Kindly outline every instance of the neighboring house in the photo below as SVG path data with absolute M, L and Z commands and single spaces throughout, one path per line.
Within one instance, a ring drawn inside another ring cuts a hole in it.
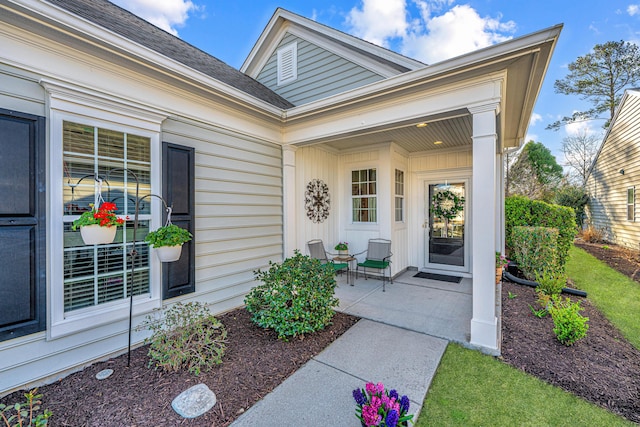
M 589 200 L 587 207 L 587 223 L 603 232 L 605 240 L 637 250 L 640 246 L 640 220 L 636 213 L 636 203 L 640 172 L 640 89 L 630 89 L 625 92 L 613 118 L 596 157 L 590 169 L 586 183 Z
M 521 146 L 561 25 L 428 66 L 278 8 L 240 72 L 104 0 L 0 0 L 0 272 L 0 394 L 34 381 L 53 378 L 98 359 L 120 353 L 127 347 L 128 313 L 126 256 L 131 237 L 129 222 L 114 245 L 86 247 L 69 225 L 94 197 L 93 174 L 126 167 L 139 177 L 141 194 L 162 194 L 174 207 L 174 222 L 192 230 L 195 237 L 179 262 L 163 267 L 142 243 L 134 285 L 134 327 L 153 309 L 178 301 L 204 301 L 216 314 L 242 305 L 245 294 L 255 285 L 253 271 L 305 248 L 306 241 L 320 237 L 328 247 L 347 240 L 352 252 L 363 251 L 369 238 L 379 237 L 393 240 L 393 275 L 410 268 L 473 277 L 473 301 L 470 344 L 496 354 L 500 350 L 494 278 L 494 252 L 504 246 L 502 154 L 506 148 Z M 444 188 L 464 197 L 463 210 L 447 226 L 429 215 L 430 200 Z M 134 182 L 131 175 L 112 174 L 107 185 L 125 215 L 133 215 Z M 154 197 L 142 206 L 139 239 L 163 222 L 162 203 Z M 134 331 L 133 342 L 140 343 L 146 332 Z

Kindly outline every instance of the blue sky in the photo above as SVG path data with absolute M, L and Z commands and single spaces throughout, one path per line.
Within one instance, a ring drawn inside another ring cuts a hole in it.
M 537 31 L 561 23 L 564 27 L 551 63 L 530 124 L 528 138 L 541 142 L 552 150 L 560 164 L 564 160 L 560 150 L 562 139 L 578 132 L 601 133 L 604 121 L 583 122 L 557 131 L 545 131 L 546 125 L 576 110 L 588 109 L 589 105 L 577 97 L 555 94 L 553 87 L 554 81 L 565 76 L 567 64 L 590 51 L 595 44 L 622 40 L 640 44 L 640 0 L 588 0 L 582 1 L 550 0 L 528 1 L 500 0 L 282 0 L 278 1 L 224 0 L 111 0 L 118 4 L 236 68 L 240 67 L 277 7 L 281 7 L 324 24 L 428 63 L 434 63 L 472 50 Z

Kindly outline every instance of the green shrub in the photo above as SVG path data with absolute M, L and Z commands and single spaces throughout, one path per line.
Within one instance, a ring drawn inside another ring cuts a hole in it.
M 322 263 L 316 259 L 301 255 L 299 251 L 295 251 L 295 255 L 285 260 L 280 264 L 271 262 L 268 271 L 255 271 L 256 278 L 264 283 L 252 289 L 245 299 L 246 308 L 252 315 L 252 321 L 261 327 L 273 329 L 277 333 L 279 338 L 283 339 L 324 329 L 329 323 L 334 314 L 333 307 L 337 306 L 339 302 L 334 296 L 336 283 L 334 277 L 334 270 L 331 265 Z
M 585 207 L 589 200 L 588 195 L 584 187 L 572 185 L 566 185 L 557 190 L 554 196 L 554 202 L 558 205 L 570 207 L 575 211 L 575 221 L 578 229 L 582 229 Z
M 579 314 L 583 309 L 580 305 L 579 301 L 572 303 L 568 297 L 564 302 L 561 298 L 556 298 L 548 309 L 552 317 L 555 326 L 553 330 L 558 340 L 563 344 L 569 346 L 586 336 L 589 326 L 586 322 L 590 319 Z
M 511 251 L 511 258 L 515 260 L 527 279 L 533 280 L 549 271 L 554 272 L 559 270 L 558 263 L 557 248 L 558 232 L 554 229 L 542 227 L 526 227 L 518 226 L 512 228 L 512 233 L 511 240 L 513 244 Z
M 175 304 L 169 308 L 162 309 L 162 318 L 156 322 L 153 316 L 148 316 L 146 320 L 140 327 L 149 329 L 154 332 L 147 341 L 150 345 L 148 354 L 150 358 L 149 365 L 170 372 L 186 368 L 191 373 L 199 375 L 202 370 L 208 371 L 212 367 L 221 363 L 226 346 L 225 342 L 227 335 L 224 325 L 211 314 L 206 306 L 198 302 L 190 302 L 186 304 L 180 303 Z
M 547 227 L 558 229 L 557 248 L 557 264 L 558 272 L 564 272 L 569 250 L 577 232 L 574 212 L 572 208 L 564 206 L 553 205 L 540 201 L 531 200 L 522 196 L 513 196 L 505 198 L 505 235 L 507 247 L 512 251 L 516 247 L 513 241 L 512 228 L 518 226 Z
M 548 271 L 544 271 L 543 273 L 536 276 L 536 280 L 538 283 L 537 291 L 549 296 L 555 296 L 560 294 L 566 283 L 566 276 L 562 275 L 555 274 Z
M 48 424 L 48 420 L 52 414 L 50 410 L 45 410 L 40 414 L 40 407 L 42 394 L 36 394 L 38 389 L 34 389 L 24 394 L 26 402 L 10 404 L 11 405 L 0 404 L 0 417 L 6 427 L 43 427 Z

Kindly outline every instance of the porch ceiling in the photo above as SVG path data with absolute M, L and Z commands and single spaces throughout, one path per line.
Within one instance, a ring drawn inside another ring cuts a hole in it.
M 367 131 L 357 135 L 346 136 L 326 142 L 327 146 L 337 150 L 355 149 L 376 144 L 394 142 L 409 153 L 466 146 L 471 145 L 472 127 L 472 117 L 469 113 L 453 118 L 434 120 L 425 119 L 422 123 L 427 123 L 426 127 L 417 127 L 415 121 L 410 124 L 402 124 L 387 128 Z M 439 140 L 442 143 L 436 144 Z

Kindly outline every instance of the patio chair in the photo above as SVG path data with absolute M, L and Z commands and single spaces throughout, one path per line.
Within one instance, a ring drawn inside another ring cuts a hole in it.
M 324 245 L 321 239 L 315 239 L 307 242 L 310 257 L 320 260 L 324 264 L 331 264 L 335 273 L 346 269 L 347 279 L 347 283 L 349 283 L 349 263 L 347 262 L 341 263 L 343 262 L 337 263 L 327 257 L 327 253 L 325 250 Z
M 365 261 L 357 263 L 356 274 L 356 280 L 358 277 L 358 272 L 361 266 L 364 272 L 365 279 L 367 281 L 366 268 L 382 270 L 383 286 L 383 293 L 385 290 L 385 279 L 386 281 L 385 271 L 388 267 L 389 271 L 389 280 L 392 285 L 391 269 L 390 265 L 392 261 L 390 259 L 392 255 L 391 248 L 391 240 L 375 238 L 377 239 L 370 239 L 368 243 L 368 249 L 358 254 L 354 254 L 354 256 L 366 253 Z

